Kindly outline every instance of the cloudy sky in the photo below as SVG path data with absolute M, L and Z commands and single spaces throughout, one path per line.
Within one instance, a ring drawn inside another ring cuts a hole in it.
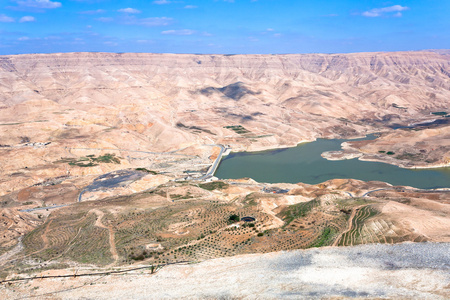
M 203 0 L 147 0 L 143 1 L 99 0 L 0 0 L 0 54 L 43 53 L 89 51 L 120 52 L 191 53 L 309 53 L 313 52 L 328 53 L 340 53 L 370 51 L 393 51 L 450 48 L 450 0 L 406 0 L 400 1 L 348 0 Z

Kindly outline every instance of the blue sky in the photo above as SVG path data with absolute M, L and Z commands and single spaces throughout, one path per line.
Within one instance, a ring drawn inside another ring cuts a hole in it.
M 88 51 L 121 52 L 187 53 L 223 53 L 227 54 L 246 53 L 340 53 L 374 51 L 395 51 L 450 48 L 450 0 L 414 0 L 392 1 L 347 0 L 337 1 L 314 0 L 310 1 L 265 0 L 172 0 L 121 1 L 114 0 L 0 0 L 0 54 L 43 53 Z

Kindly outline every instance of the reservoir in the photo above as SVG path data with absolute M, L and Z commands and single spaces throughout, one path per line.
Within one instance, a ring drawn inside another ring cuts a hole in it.
M 346 179 L 350 178 L 366 181 L 380 181 L 387 182 L 393 185 L 403 185 L 426 189 L 450 187 L 450 168 L 426 169 L 404 169 L 393 165 L 377 162 L 367 162 L 356 159 L 337 161 L 330 161 L 321 157 L 321 152 L 341 150 L 341 143 L 350 140 L 340 139 L 318 139 L 317 141 L 298 145 L 297 147 L 258 152 L 248 152 L 232 153 L 224 158 L 215 174 L 216 177 L 224 179 L 234 179 L 249 177 L 259 182 L 274 183 L 296 183 L 301 182 L 309 184 L 317 184 L 332 179 Z M 363 139 L 374 139 L 372 135 Z

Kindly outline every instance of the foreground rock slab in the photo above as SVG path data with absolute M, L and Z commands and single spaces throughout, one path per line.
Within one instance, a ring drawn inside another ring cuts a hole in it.
M 6 299 L 31 296 L 40 299 L 142 299 L 156 298 L 215 299 L 241 298 L 245 299 L 352 298 L 413 299 L 448 299 L 450 295 L 450 256 L 448 243 L 406 243 L 394 245 L 369 245 L 353 247 L 313 249 L 271 253 L 260 255 L 246 255 L 210 260 L 198 264 L 169 266 L 152 275 L 145 271 L 116 276 L 43 280 L 0 287 L 0 297 Z

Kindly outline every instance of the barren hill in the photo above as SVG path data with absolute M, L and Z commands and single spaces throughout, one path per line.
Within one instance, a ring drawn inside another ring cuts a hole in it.
M 277 55 L 208 55 L 81 53 L 0 56 L 0 150 L 3 154 L 0 159 L 1 193 L 37 183 L 48 178 L 66 175 L 70 171 L 54 163 L 62 158 L 105 154 L 82 151 L 78 148 L 101 149 L 123 149 L 137 151 L 170 151 L 203 144 L 222 143 L 231 145 L 234 150 L 253 150 L 295 145 L 301 141 L 312 140 L 318 137 L 349 137 L 382 130 L 394 124 L 405 124 L 431 119 L 430 112 L 441 111 L 450 106 L 450 55 L 433 52 L 398 52 L 388 53 Z M 72 170 L 72 174 L 101 174 L 112 169 L 103 167 L 89 168 L 82 171 Z M 123 158 L 120 167 L 136 164 L 136 160 L 131 160 L 129 152 L 114 152 Z M 49 143 L 45 149 L 16 148 L 27 143 L 33 146 Z M 206 153 L 194 148 L 191 153 Z
M 331 126 L 344 126 L 344 117 L 352 124 L 356 123 L 400 121 L 418 117 L 421 112 L 448 107 L 450 96 L 450 55 L 427 52 L 400 52 L 395 53 L 370 53 L 330 55 L 317 54 L 297 55 L 205 55 L 80 53 L 4 56 L 0 58 L 0 104 L 5 113 L 1 113 L 1 122 L 36 121 L 36 117 L 61 111 L 60 119 L 75 113 L 67 110 L 75 109 L 81 126 L 83 121 L 107 126 L 122 124 L 144 125 L 139 131 L 149 131 L 150 135 L 157 136 L 161 132 L 152 132 L 148 123 L 170 128 L 186 139 L 184 132 L 190 129 L 176 124 L 181 123 L 186 126 L 207 126 L 211 132 L 219 137 L 231 133 L 222 126 L 244 122 L 249 128 L 260 127 L 261 132 L 274 134 L 279 142 L 288 144 L 303 138 L 310 138 L 314 136 L 341 134 Z M 326 121 L 326 124 L 315 124 L 316 130 L 311 129 L 311 121 Z M 298 135 L 295 139 L 284 136 L 287 132 Z
M 0 228 L 0 279 L 8 279 L 8 285 L 0 286 L 0 295 L 15 296 L 19 293 L 46 297 L 37 288 L 48 287 L 43 275 L 56 274 L 71 276 L 79 270 L 86 276 L 100 268 L 133 274 L 126 269 L 143 261 L 153 274 L 154 269 L 174 263 L 195 262 L 228 256 L 327 246 L 350 246 L 375 243 L 431 242 L 425 245 L 405 249 L 427 249 L 440 253 L 443 246 L 432 242 L 449 242 L 449 190 L 420 190 L 408 187 L 395 187 L 383 182 L 336 179 L 319 184 L 262 184 L 249 179 L 223 180 L 206 183 L 192 177 L 202 178 L 226 145 L 237 151 L 291 146 L 318 138 L 349 138 L 379 132 L 375 140 L 354 141 L 343 144 L 343 151 L 326 152 L 322 155 L 332 160 L 350 157 L 388 162 L 406 167 L 448 166 L 450 162 L 450 54 L 445 51 L 420 52 L 284 55 L 205 55 L 78 53 L 0 56 L 0 209 L 2 224 Z M 409 295 L 446 296 L 445 286 L 448 282 L 439 269 L 432 279 L 443 283 L 429 289 L 415 289 L 408 281 L 387 296 L 394 297 L 406 289 L 414 289 Z M 379 295 L 378 291 L 359 290 L 360 282 L 345 288 L 355 296 Z M 66 281 L 57 279 L 49 292 L 64 293 Z M 393 263 L 387 262 L 388 271 L 379 279 L 399 271 Z M 42 285 L 27 282 L 37 277 L 44 280 Z M 89 281 L 79 281 L 81 285 L 94 284 Z M 333 257 L 339 250 L 329 249 Z M 326 288 L 323 293 L 337 295 Z M 389 247 L 378 247 L 386 252 Z

